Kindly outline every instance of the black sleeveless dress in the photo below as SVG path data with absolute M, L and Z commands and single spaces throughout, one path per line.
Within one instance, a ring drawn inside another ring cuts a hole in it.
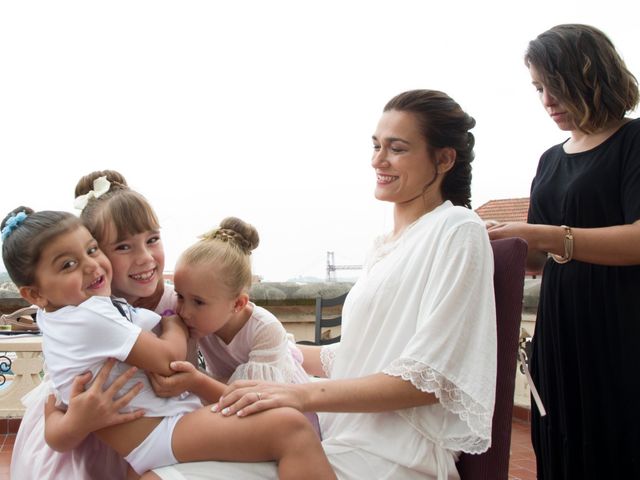
M 614 267 L 574 261 L 561 265 L 549 259 L 544 267 L 534 339 L 531 372 L 548 415 L 542 418 L 532 401 L 532 439 L 537 459 L 538 478 L 546 480 L 621 479 L 640 479 L 640 266 Z M 634 223 L 640 219 L 640 118 L 624 124 L 614 135 L 592 150 L 568 155 L 560 144 L 543 153 L 532 185 L 528 223 L 558 225 L 580 228 L 594 228 Z

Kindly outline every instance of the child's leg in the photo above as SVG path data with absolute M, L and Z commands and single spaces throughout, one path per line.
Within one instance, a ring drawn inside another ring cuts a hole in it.
M 288 408 L 278 408 L 241 418 L 235 416 L 227 417 L 211 412 L 208 406 L 181 417 L 175 427 L 172 436 L 172 449 L 177 460 L 181 462 L 213 460 L 249 462 L 277 460 L 279 476 L 282 480 L 304 478 L 313 479 L 336 479 L 335 475 L 325 455 L 316 433 L 306 418 L 296 410 Z
M 140 477 L 137 477 L 141 480 L 161 480 L 161 478 L 152 471 L 148 471 Z

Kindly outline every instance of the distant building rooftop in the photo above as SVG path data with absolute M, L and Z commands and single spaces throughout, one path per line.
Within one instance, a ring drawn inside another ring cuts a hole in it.
M 508 199 L 491 200 L 476 209 L 475 212 L 484 220 L 496 220 L 500 222 L 527 221 L 527 217 L 529 205 L 529 197 L 524 198 Z

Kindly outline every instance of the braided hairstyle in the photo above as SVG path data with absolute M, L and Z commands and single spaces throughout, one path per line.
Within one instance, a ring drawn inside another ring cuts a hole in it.
M 229 290 L 232 296 L 236 296 L 248 290 L 252 282 L 252 277 L 250 257 L 251 253 L 259 244 L 259 236 L 257 230 L 251 225 L 236 217 L 228 217 L 221 221 L 219 227 L 202 235 L 200 240 L 185 251 L 181 256 L 179 262 L 189 265 L 207 263 L 217 268 L 221 278 Z

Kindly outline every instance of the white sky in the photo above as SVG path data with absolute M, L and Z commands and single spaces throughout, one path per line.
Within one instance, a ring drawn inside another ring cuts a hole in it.
M 590 23 L 608 33 L 634 74 L 640 77 L 639 19 L 637 1 L 406 1 L 398 0 L 250 1 L 79 1 L 0 2 L 0 212 L 2 216 L 21 203 L 39 209 L 71 210 L 74 185 L 79 177 L 93 170 L 109 168 L 123 172 L 133 187 L 149 199 L 161 219 L 169 271 L 181 250 L 227 215 L 238 216 L 256 225 L 263 241 L 254 254 L 254 272 L 268 281 L 282 281 L 299 275 L 325 277 L 326 250 L 333 250 L 338 264 L 359 264 L 373 237 L 391 227 L 391 208 L 373 199 L 374 175 L 370 166 L 371 136 L 386 101 L 404 89 L 429 88 L 446 91 L 477 119 L 473 190 L 474 209 L 491 199 L 527 196 L 540 153 L 565 137 L 542 110 L 521 57 L 529 40 L 557 23 Z

